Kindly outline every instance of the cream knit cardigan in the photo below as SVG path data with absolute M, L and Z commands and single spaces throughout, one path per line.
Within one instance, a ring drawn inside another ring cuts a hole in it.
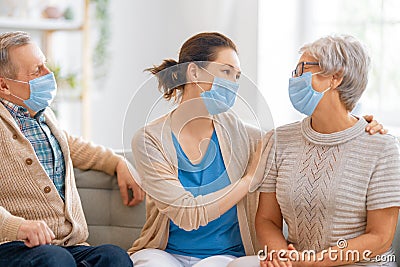
M 46 122 L 59 143 L 65 160 L 65 203 L 60 197 L 53 183 L 41 165 L 32 146 L 22 133 L 14 119 L 4 106 L 0 103 L 0 242 L 16 241 L 19 227 L 24 220 L 44 220 L 56 236 L 53 244 L 67 246 L 85 242 L 88 236 L 88 230 L 81 203 L 76 186 L 73 168 L 101 170 L 111 175 L 115 173 L 116 164 L 120 158 L 110 150 L 100 146 L 96 146 L 79 138 L 72 137 L 60 129 L 53 113 L 48 107 L 44 113 Z
M 245 125 L 237 118 L 233 114 L 225 113 L 214 116 L 214 125 L 228 175 L 231 181 L 231 185 L 225 188 L 222 193 L 215 192 L 207 195 L 195 197 L 183 188 L 178 178 L 177 158 L 171 135 L 171 113 L 168 114 L 154 121 L 137 131 L 132 141 L 132 147 L 136 168 L 142 180 L 142 186 L 146 192 L 146 221 L 140 236 L 128 251 L 131 254 L 143 248 L 152 248 L 165 249 L 168 241 L 170 220 L 185 230 L 197 229 L 220 216 L 217 199 L 230 190 L 239 179 L 244 175 L 247 166 L 257 144 L 257 140 L 261 138 L 261 132 L 255 128 Z M 258 202 L 258 193 L 250 193 L 237 204 L 237 211 L 241 237 L 247 255 L 253 255 L 258 246 L 256 241 L 254 221 Z

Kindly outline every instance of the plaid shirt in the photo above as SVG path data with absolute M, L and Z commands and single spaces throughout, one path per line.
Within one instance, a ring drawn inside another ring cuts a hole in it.
M 65 164 L 63 155 L 59 143 L 52 133 L 45 121 L 45 118 L 42 111 L 38 112 L 32 119 L 27 109 L 0 98 L 0 100 L 10 113 L 15 120 L 21 131 L 30 142 L 42 166 L 50 178 L 53 182 L 61 197 L 64 199 L 65 183 Z

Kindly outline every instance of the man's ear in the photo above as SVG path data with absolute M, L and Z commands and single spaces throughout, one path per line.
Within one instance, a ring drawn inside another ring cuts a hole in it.
M 4 78 L 0 77 L 0 94 L 6 95 L 10 95 L 11 93 L 9 89 L 9 87 Z
M 199 67 L 194 63 L 189 63 L 187 68 L 186 77 L 188 82 L 197 82 L 199 77 Z

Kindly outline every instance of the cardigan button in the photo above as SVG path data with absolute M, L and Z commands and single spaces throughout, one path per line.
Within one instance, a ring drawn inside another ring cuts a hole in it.
M 17 134 L 13 134 L 12 138 L 15 140 L 16 138 L 17 140 Z
M 45 194 L 46 193 L 50 193 L 51 192 L 51 188 L 48 186 L 47 185 L 44 189 Z
M 29 165 L 31 165 L 33 161 L 32 160 L 31 158 L 27 158 L 26 160 L 26 164 Z

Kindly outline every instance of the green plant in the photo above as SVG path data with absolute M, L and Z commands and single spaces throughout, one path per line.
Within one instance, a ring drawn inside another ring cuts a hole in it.
M 48 65 L 47 63 L 48 68 L 53 72 L 57 83 L 59 88 L 68 89 L 73 89 L 77 88 L 78 84 L 77 74 L 75 73 L 62 74 L 61 66 L 58 64 L 53 63 L 49 63 Z
M 74 18 L 74 13 L 72 8 L 71 7 L 67 7 L 65 10 L 63 15 L 66 20 L 73 20 Z
M 95 77 L 96 79 L 100 78 L 105 77 L 106 72 L 106 68 L 109 58 L 109 52 L 108 47 L 110 40 L 110 27 L 109 4 L 109 0 L 91 0 L 91 2 L 95 3 L 95 18 L 98 29 L 97 29 L 99 33 L 95 48 L 92 60 L 95 73 Z

